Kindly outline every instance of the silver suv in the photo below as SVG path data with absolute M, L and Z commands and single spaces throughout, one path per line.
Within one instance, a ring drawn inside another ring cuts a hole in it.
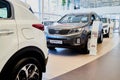
M 54 49 L 56 47 L 70 48 L 74 48 L 81 49 L 87 51 L 88 49 L 87 44 L 91 34 L 91 30 L 93 22 L 94 21 L 96 20 L 101 22 L 99 16 L 95 13 L 92 12 L 88 13 L 81 13 L 67 14 L 61 18 L 58 22 L 53 24 L 53 25 L 48 27 L 46 36 L 47 38 L 47 45 L 49 49 Z M 102 43 L 103 39 L 103 30 L 102 26 L 103 25 L 99 26 L 98 43 Z

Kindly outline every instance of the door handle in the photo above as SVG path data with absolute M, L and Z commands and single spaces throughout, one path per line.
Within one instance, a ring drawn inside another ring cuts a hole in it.
M 14 33 L 14 31 L 13 30 L 3 29 L 4 30 L 0 30 L 0 36 L 9 35 Z

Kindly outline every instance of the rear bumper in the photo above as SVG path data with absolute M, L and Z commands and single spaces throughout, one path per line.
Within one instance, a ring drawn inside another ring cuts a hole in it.
M 104 35 L 108 33 L 109 32 L 109 28 L 103 28 L 103 33 Z

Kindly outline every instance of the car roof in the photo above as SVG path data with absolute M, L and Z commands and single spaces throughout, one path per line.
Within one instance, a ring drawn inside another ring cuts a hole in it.
M 83 15 L 83 14 L 87 15 L 96 14 L 95 12 L 82 12 L 78 13 L 69 13 L 65 15 L 73 15 L 71 14 L 76 15 Z
M 13 4 L 21 5 L 22 6 L 28 8 L 30 8 L 30 4 L 29 6 L 28 4 L 23 2 L 19 0 L 6 0 L 12 3 Z

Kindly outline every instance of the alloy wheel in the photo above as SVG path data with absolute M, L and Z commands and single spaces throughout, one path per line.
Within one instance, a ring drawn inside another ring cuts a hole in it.
M 24 66 L 19 70 L 19 71 L 17 75 L 15 80 L 39 80 L 40 75 L 39 77 L 39 71 L 38 67 L 34 64 L 28 64 Z

